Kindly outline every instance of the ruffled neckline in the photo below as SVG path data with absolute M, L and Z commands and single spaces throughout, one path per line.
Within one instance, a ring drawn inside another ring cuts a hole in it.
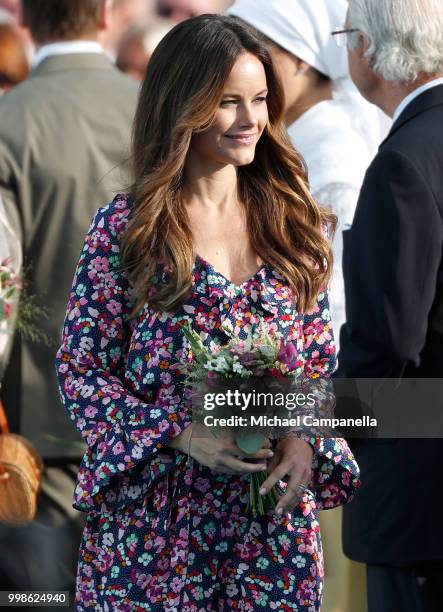
M 211 272 L 211 276 L 216 282 L 218 280 L 220 285 L 230 287 L 237 291 L 239 290 L 243 290 L 250 285 L 254 283 L 258 280 L 264 280 L 267 276 L 268 271 L 269 273 L 270 264 L 265 262 L 258 270 L 241 283 L 237 284 L 232 281 L 220 272 L 207 260 L 198 254 L 196 254 L 194 268 L 200 269 L 203 268 Z
M 279 305 L 289 306 L 292 301 L 292 293 L 286 281 L 273 267 L 270 263 L 265 262 L 254 274 L 238 285 L 232 282 L 221 273 L 209 262 L 197 254 L 194 259 L 193 270 L 193 291 L 195 295 L 224 302 L 226 314 L 230 311 L 226 305 L 243 303 L 245 308 L 247 304 L 261 307 L 275 316 Z M 168 266 L 159 264 L 159 271 L 158 278 L 164 283 L 169 270 Z
M 196 256 L 193 269 L 194 287 L 194 292 L 218 305 L 222 327 L 227 327 L 238 332 L 238 328 L 232 326 L 240 313 L 250 313 L 252 307 L 274 317 L 278 316 L 279 307 L 290 307 L 292 298 L 292 294 L 286 282 L 270 263 L 265 263 L 252 275 L 238 286 L 216 270 L 212 264 L 200 256 Z

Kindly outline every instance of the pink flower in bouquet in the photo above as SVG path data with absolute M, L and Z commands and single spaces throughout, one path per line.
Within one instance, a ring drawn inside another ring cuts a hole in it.
M 243 340 L 239 340 L 237 343 L 229 348 L 229 352 L 234 355 L 243 356 L 241 355 L 247 354 L 247 349 L 246 342 Z
M 290 372 L 296 369 L 298 364 L 298 354 L 295 346 L 293 342 L 287 342 L 283 339 L 281 339 L 280 344 L 280 348 L 279 353 L 277 358 L 281 363 L 287 367 Z
M 5 317 L 7 321 L 10 317 L 12 312 L 12 309 L 11 304 L 7 303 L 6 302 L 5 309 Z
M 253 370 L 259 364 L 261 364 L 261 361 L 254 355 L 249 353 L 245 353 L 240 355 L 239 356 L 239 361 L 242 366 L 248 369 Z

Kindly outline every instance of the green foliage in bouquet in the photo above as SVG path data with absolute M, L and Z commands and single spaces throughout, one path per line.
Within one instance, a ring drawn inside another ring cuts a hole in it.
M 194 419 L 199 421 L 206 411 L 200 401 L 211 386 L 222 388 L 227 381 L 245 381 L 245 388 L 247 380 L 276 379 L 295 377 L 302 367 L 294 348 L 283 341 L 280 335 L 272 332 L 266 324 L 262 323 L 256 326 L 246 340 L 241 340 L 232 334 L 228 343 L 222 346 L 214 343 L 208 348 L 203 343 L 198 333 L 187 323 L 183 328 L 184 334 L 189 343 L 193 360 L 188 366 L 186 383 L 192 389 L 194 397 L 198 399 L 192 405 Z M 264 471 L 250 475 L 250 497 L 248 507 L 254 515 L 263 514 L 276 507 L 278 498 L 274 488 L 264 496 L 260 495 L 259 491 L 269 472 Z M 234 428 L 234 439 L 240 450 L 246 455 L 255 453 L 263 447 L 264 437 L 263 432 Z M 219 435 L 221 427 L 210 427 L 211 433 L 215 436 Z

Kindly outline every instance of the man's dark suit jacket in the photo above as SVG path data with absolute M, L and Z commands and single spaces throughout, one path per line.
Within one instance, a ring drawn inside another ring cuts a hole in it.
M 443 269 L 442 262 L 443 226 L 443 85 L 424 91 L 407 106 L 395 123 L 367 172 L 351 229 L 344 233 L 343 265 L 345 282 L 347 322 L 341 329 L 338 378 L 443 378 Z M 443 444 L 441 440 L 390 440 L 354 442 L 353 449 L 361 468 L 362 487 L 354 500 L 344 510 L 343 541 L 345 554 L 358 561 L 402 567 L 418 565 L 421 561 L 443 559 Z M 426 405 L 422 414 L 426 418 Z

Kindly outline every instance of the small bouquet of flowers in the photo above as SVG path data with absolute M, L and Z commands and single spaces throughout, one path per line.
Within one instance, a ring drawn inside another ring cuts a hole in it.
M 296 348 L 292 342 L 287 342 L 263 322 L 251 332 L 245 341 L 233 335 L 227 344 L 223 346 L 212 343 L 209 348 L 204 345 L 198 333 L 187 324 L 183 329 L 192 353 L 192 361 L 187 363 L 187 393 L 192 409 L 193 420 L 203 422 L 208 413 L 206 398 L 209 393 L 213 397 L 220 393 L 227 395 L 228 390 L 236 389 L 237 398 L 242 398 L 249 393 L 249 397 L 257 397 L 257 389 L 271 394 L 271 405 L 266 408 L 248 405 L 249 415 L 270 417 L 276 415 L 276 410 L 283 411 L 272 400 L 276 393 L 299 387 L 299 382 L 304 367 Z M 246 455 L 257 452 L 262 447 L 265 435 L 272 437 L 275 430 L 266 426 L 246 427 L 236 424 L 239 412 L 239 405 L 222 406 L 221 403 L 210 408 L 215 421 L 219 422 L 223 416 L 232 424 L 228 427 L 210 426 L 211 433 L 215 436 L 219 435 L 220 430 L 228 430 L 232 433 L 237 445 Z M 268 471 L 250 474 L 250 492 L 248 509 L 255 515 L 262 515 L 276 507 L 278 498 L 274 488 L 264 496 L 259 494 L 259 490 L 268 476 Z M 278 426 L 279 434 L 282 435 L 282 428 Z
M 7 324 L 10 319 L 13 312 L 13 305 L 18 299 L 19 294 L 22 288 L 22 282 L 20 277 L 15 272 L 11 265 L 12 261 L 8 259 L 0 262 L 0 322 L 2 326 Z
M 20 276 L 22 264 L 22 250 L 20 241 L 16 233 L 11 226 L 1 197 L 0 198 L 0 386 L 4 370 L 5 370 L 11 347 L 11 337 L 16 325 L 17 315 L 19 300 L 22 289 L 22 282 Z
M 22 248 L 19 238 L 11 226 L 0 198 L 0 385 L 8 360 L 12 344 L 11 340 L 15 330 L 23 337 L 37 342 L 42 341 L 48 345 L 52 344 L 51 340 L 41 331 L 38 325 L 38 320 L 49 317 L 46 308 L 38 304 L 36 296 L 28 294 L 26 277 L 27 272 L 23 270 Z

